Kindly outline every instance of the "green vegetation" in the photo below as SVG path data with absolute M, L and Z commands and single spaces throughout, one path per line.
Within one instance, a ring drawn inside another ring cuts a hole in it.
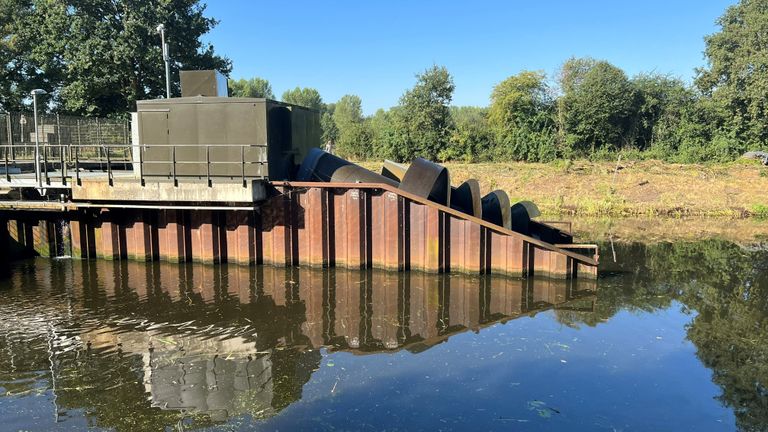
M 630 78 L 620 69 L 606 61 L 589 58 L 573 58 L 566 60 L 554 80 L 539 71 L 523 71 L 504 80 L 492 89 L 490 107 L 449 107 L 454 89 L 452 78 L 444 67 L 434 66 L 417 75 L 414 87 L 404 92 L 397 106 L 364 119 L 358 114 L 353 122 L 341 116 L 324 115 L 324 140 L 334 142 L 340 155 L 358 160 L 387 158 L 406 162 L 417 156 L 444 161 L 480 162 L 524 161 L 535 162 L 584 158 L 595 160 L 614 159 L 620 154 L 626 159 L 656 159 L 678 163 L 721 162 L 731 161 L 745 151 L 764 147 L 768 141 L 768 45 L 753 35 L 768 32 L 768 0 L 744 0 L 728 9 L 719 21 L 721 31 L 706 38 L 707 67 L 698 70 L 694 85 L 688 85 L 678 78 L 656 73 L 642 73 Z M 333 105 L 310 105 L 325 111 L 333 111 Z M 595 210 L 605 211 L 605 203 L 596 203 Z
M 254 77 L 256 78 L 249 79 L 229 80 L 229 92 L 231 96 L 236 97 L 265 98 L 274 99 L 275 97 L 270 82 L 265 79 Z
M 397 106 L 364 117 L 359 96 L 348 94 L 336 103 L 325 103 L 317 89 L 297 87 L 282 94 L 282 100 L 320 110 L 324 143 L 333 144 L 340 155 L 359 160 L 387 158 L 405 162 L 419 156 L 442 161 L 482 162 L 513 161 L 544 162 L 565 159 L 615 159 L 619 153 L 626 159 L 657 159 L 679 163 L 731 161 L 745 150 L 761 149 L 768 141 L 768 44 L 758 36 L 768 33 L 768 0 L 743 0 L 727 9 L 718 22 L 721 30 L 705 38 L 707 65 L 697 71 L 693 85 L 663 74 L 643 73 L 632 77 L 603 59 L 568 58 L 554 77 L 538 71 L 520 71 L 497 84 L 491 91 L 489 107 L 450 107 L 455 86 L 448 69 L 435 65 L 416 75 L 416 83 L 402 94 Z M 198 0 L 169 0 L 159 3 L 146 0 L 94 0 L 90 1 L 0 0 L 0 81 L 0 110 L 22 110 L 29 106 L 28 91 L 35 87 L 51 90 L 41 105 L 58 113 L 117 117 L 134 108 L 135 101 L 164 95 L 164 75 L 155 23 L 166 23 L 174 78 L 181 68 L 231 70 L 230 60 L 214 54 L 213 47 L 200 41 L 218 22 L 204 16 L 205 6 Z M 232 96 L 275 98 L 270 84 L 265 78 L 232 80 Z M 178 94 L 178 82 L 173 82 L 174 94 Z
M 157 98 L 165 95 L 165 75 L 156 25 L 164 22 L 171 57 L 171 77 L 178 77 L 179 69 L 215 69 L 227 74 L 231 69 L 230 60 L 214 53 L 213 46 L 201 42 L 201 37 L 216 25 L 218 21 L 204 16 L 205 6 L 197 0 L 166 0 L 159 2 L 144 0 L 68 0 L 64 1 L 32 0 L 0 0 L 0 110 L 16 111 L 28 108 L 30 89 L 41 88 L 48 90 L 50 94 L 43 98 L 41 106 L 48 107 L 61 114 L 100 116 L 121 116 L 134 109 L 136 100 Z M 172 83 L 172 94 L 179 95 L 179 84 L 175 79 Z

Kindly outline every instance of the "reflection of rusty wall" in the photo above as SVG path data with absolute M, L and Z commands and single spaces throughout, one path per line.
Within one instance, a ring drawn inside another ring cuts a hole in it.
M 417 353 L 448 339 L 452 335 L 550 307 L 567 307 L 567 301 L 592 296 L 597 281 L 518 279 L 372 271 L 321 270 L 304 267 L 281 268 L 94 261 L 66 261 L 61 265 L 44 265 L 38 270 L 14 273 L 8 283 L 10 289 L 20 290 L 30 285 L 30 278 L 47 281 L 51 291 L 67 301 L 41 304 L 34 314 L 16 314 L 10 321 L 12 326 L 27 327 L 26 334 L 46 334 L 48 328 L 40 325 L 40 316 L 53 323 L 75 316 L 82 325 L 69 339 L 56 342 L 62 351 L 89 347 L 94 355 L 110 355 L 119 350 L 122 355 L 135 355 L 146 391 L 156 406 L 168 409 L 192 409 L 209 413 L 212 417 L 245 414 L 271 415 L 300 398 L 304 387 L 321 362 L 321 347 L 358 353 L 381 353 L 403 348 Z M 579 309 L 589 308 L 589 301 L 580 303 Z

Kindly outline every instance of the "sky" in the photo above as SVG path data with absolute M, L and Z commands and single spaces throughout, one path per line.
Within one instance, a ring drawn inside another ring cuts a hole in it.
M 689 82 L 695 77 L 694 68 L 707 65 L 704 56 L 704 36 L 717 31 L 716 19 L 736 0 L 662 0 L 622 1 L 611 0 L 465 1 L 443 0 L 318 1 L 204 0 L 207 5 L 206 15 L 221 21 L 203 40 L 213 44 L 217 53 L 229 57 L 233 61 L 232 79 L 259 77 L 269 79 L 276 97 L 296 86 L 317 88 L 325 102 L 334 102 L 347 93 L 361 96 L 365 115 L 396 105 L 402 93 L 416 83 L 415 75 L 436 64 L 446 67 L 453 77 L 456 88 L 453 105 L 487 106 L 493 86 L 506 78 L 523 70 L 540 70 L 552 78 L 564 61 L 573 56 L 587 56 L 608 61 L 621 68 L 630 76 L 643 72 L 670 74 Z

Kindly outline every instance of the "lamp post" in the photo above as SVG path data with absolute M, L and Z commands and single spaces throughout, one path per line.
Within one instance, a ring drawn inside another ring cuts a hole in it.
M 42 89 L 35 89 L 30 92 L 33 99 L 33 110 L 35 133 L 35 167 L 36 179 L 38 188 L 42 188 L 42 175 L 40 165 L 40 146 L 39 133 L 38 122 L 37 99 L 37 95 L 44 95 L 48 93 Z
M 165 41 L 165 28 L 163 24 L 157 25 L 156 31 L 160 34 L 161 38 L 161 46 L 162 54 L 165 65 L 166 92 L 166 97 L 169 98 L 171 97 L 170 83 L 170 58 L 168 48 L 168 46 Z

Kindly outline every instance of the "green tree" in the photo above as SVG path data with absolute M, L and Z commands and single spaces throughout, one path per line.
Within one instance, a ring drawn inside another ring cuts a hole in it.
M 39 85 L 50 92 L 54 108 L 65 113 L 106 116 L 123 114 L 135 108 L 136 100 L 160 97 L 165 94 L 165 75 L 156 25 L 164 22 L 171 58 L 172 91 L 178 96 L 179 83 L 176 78 L 180 69 L 216 69 L 227 74 L 231 68 L 229 60 L 215 54 L 212 45 L 201 42 L 201 37 L 216 25 L 217 21 L 204 16 L 205 6 L 197 0 L 170 0 L 159 2 L 144 0 L 76 0 L 58 1 L 36 0 L 4 0 L 15 7 L 11 20 L 4 23 L 5 42 L 3 48 L 5 56 L 10 51 L 20 56 L 11 67 L 15 73 L 11 74 L 10 88 L 14 90 L 2 102 L 4 107 L 12 107 L 15 102 L 9 99 L 23 97 L 30 84 L 24 81 L 30 77 Z
M 400 99 L 400 108 L 394 112 L 395 131 L 399 136 L 394 140 L 402 144 L 402 148 L 398 149 L 396 155 L 396 159 L 409 161 L 416 157 L 422 157 L 435 160 L 441 151 L 448 146 L 453 127 L 449 107 L 455 87 L 452 78 L 445 67 L 440 67 L 436 65 L 417 75 L 417 83 L 413 88 L 405 92 Z
M 327 144 L 335 145 L 338 139 L 338 130 L 335 122 L 333 118 L 333 115 L 335 111 L 335 103 L 330 103 L 324 105 L 321 115 L 322 143 Z
M 31 2 L 26 0 L 0 0 L 0 80 L 3 84 L 0 88 L 0 110 L 7 111 L 18 111 L 26 108 L 25 102 L 29 100 L 29 93 L 32 89 L 39 88 L 51 90 L 60 79 L 61 69 L 54 59 L 48 59 L 43 56 L 33 55 L 36 48 L 33 39 L 26 36 L 25 28 L 29 24 L 40 20 L 40 16 L 34 13 Z M 40 98 L 41 106 L 47 106 L 49 101 L 55 96 L 52 92 Z M 50 62 L 57 66 L 52 70 L 49 66 Z M 38 58 L 41 62 L 33 62 Z
M 355 95 L 345 95 L 335 104 L 335 108 L 333 114 L 333 119 L 338 132 L 337 148 L 340 155 L 360 160 L 372 156 L 371 137 L 370 127 L 364 120 L 362 110 L 361 99 Z
M 636 91 L 622 70 L 604 61 L 595 61 L 591 59 L 570 59 L 564 65 L 560 75 L 560 86 L 564 93 L 561 100 L 560 114 L 567 144 L 577 152 L 593 154 L 597 149 L 616 149 L 632 146 L 636 134 L 635 123 L 638 100 Z
M 230 96 L 235 97 L 266 98 L 269 99 L 275 99 L 275 98 L 271 85 L 268 80 L 256 77 L 249 79 L 230 80 L 229 84 L 230 90 Z
M 768 62 L 768 40 L 765 36 L 768 32 L 768 0 L 742 0 L 738 3 L 728 8 L 717 22 L 721 27 L 720 31 L 705 38 L 705 54 L 708 60 L 708 67 L 699 70 L 696 83 L 703 93 L 726 107 L 728 113 L 727 122 L 735 137 L 742 142 L 736 150 L 741 151 L 750 146 L 759 147 L 768 143 Z
M 644 151 L 655 145 L 667 148 L 678 148 L 678 138 L 675 132 L 681 128 L 681 122 L 685 121 L 686 111 L 695 103 L 698 96 L 679 79 L 659 74 L 640 74 L 631 80 L 638 94 L 637 127 L 637 136 L 636 147 Z
M 557 153 L 556 147 L 555 126 L 553 115 L 554 103 L 551 96 L 551 92 L 546 83 L 546 76 L 540 72 L 524 71 L 506 79 L 494 87 L 491 97 L 491 104 L 488 114 L 488 123 L 497 141 L 496 156 L 505 159 L 537 161 L 553 159 Z
M 378 109 L 376 113 L 367 120 L 371 131 L 372 152 L 375 157 L 382 159 L 405 160 L 404 150 L 405 146 L 404 140 L 407 135 L 406 126 L 402 121 L 403 117 L 399 112 L 401 108 L 395 107 L 390 110 Z
M 294 89 L 285 91 L 282 95 L 282 101 L 288 103 L 318 110 L 323 110 L 324 106 L 322 98 L 319 92 L 313 88 L 303 88 L 297 87 Z
M 488 158 L 490 149 L 493 139 L 488 123 L 488 108 L 463 106 L 461 107 L 451 107 L 451 116 L 455 125 L 450 138 L 450 144 L 439 153 L 438 159 L 442 161 L 457 160 L 468 162 L 474 162 Z

